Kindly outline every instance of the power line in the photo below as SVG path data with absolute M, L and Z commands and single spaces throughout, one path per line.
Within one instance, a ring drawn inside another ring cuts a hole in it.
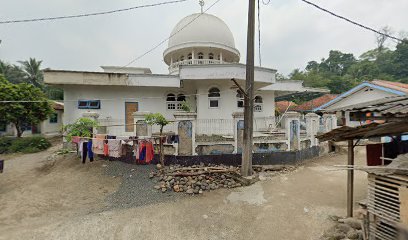
M 205 10 L 198 15 L 189 22 L 184 26 L 174 33 L 172 34 L 167 38 L 163 40 L 149 50 L 142 54 L 137 57 L 122 67 L 123 68 L 124 68 L 132 64 L 142 58 L 148 54 L 152 52 L 170 39 L 188 26 L 204 14 L 209 10 L 215 5 L 222 0 L 217 0 Z
M 356 22 L 345 17 L 341 16 L 326 9 L 321 7 L 316 4 L 306 0 L 301 0 L 301 1 L 327 13 L 331 15 L 341 19 L 353 24 L 357 26 L 373 32 L 387 37 L 394 40 L 401 42 L 403 41 L 402 39 L 392 36 L 386 33 L 381 32 L 372 28 Z
M 12 20 L 0 21 L 0 24 L 7 24 L 20 23 L 33 22 L 48 21 L 55 20 L 68 19 L 86 17 L 101 15 L 111 14 L 128 11 L 143 8 L 153 7 L 158 6 L 172 4 L 184 2 L 189 0 L 172 0 L 174 1 L 169 1 L 157 3 L 152 4 L 142 5 L 126 8 L 107 11 L 90 13 L 63 16 L 38 18 L 30 19 Z
M 261 27 L 260 10 L 260 0 L 258 0 L 257 4 L 258 4 L 258 33 L 258 49 L 259 61 L 259 65 L 262 66 L 261 49 Z

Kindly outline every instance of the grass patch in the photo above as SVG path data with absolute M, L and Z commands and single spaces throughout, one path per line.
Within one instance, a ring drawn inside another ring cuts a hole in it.
M 39 136 L 32 136 L 34 137 L 12 138 L 8 137 L 4 137 L 0 138 L 0 154 L 3 153 L 15 153 L 19 152 L 24 153 L 34 153 L 42 151 L 48 149 L 51 145 L 51 144 L 46 138 Z

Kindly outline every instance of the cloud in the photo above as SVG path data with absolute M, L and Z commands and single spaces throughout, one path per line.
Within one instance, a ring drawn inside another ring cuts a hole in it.
M 184 3 L 137 10 L 116 14 L 78 19 L 47 22 L 7 25 L 0 25 L 0 59 L 14 62 L 32 57 L 43 60 L 44 67 L 50 67 L 55 69 L 98 70 L 100 65 L 124 65 L 166 38 L 179 20 L 188 15 L 200 11 L 198 1 L 192 0 Z M 298 0 L 272 0 L 270 4 L 261 6 L 261 24 L 262 60 L 263 66 L 277 69 L 282 73 L 287 74 L 295 68 L 303 68 L 308 61 L 326 57 L 331 49 L 353 53 L 357 56 L 366 51 L 375 47 L 374 34 L 361 29 L 318 10 Z M 328 1 L 312 0 L 316 3 L 337 13 L 377 29 L 387 25 L 396 32 L 408 30 L 408 22 L 405 17 L 408 10 L 408 2 L 404 0 L 332 0 Z M 74 14 L 78 13 L 102 11 L 152 3 L 152 0 L 123 0 L 117 1 L 99 0 L 97 5 L 94 1 L 78 0 L 43 0 L 39 1 L 21 0 L 3 2 L 0 19 L 15 19 Z M 221 18 L 227 23 L 234 35 L 236 44 L 241 53 L 241 63 L 246 61 L 247 1 L 237 0 L 222 0 L 208 12 Z M 156 73 L 167 73 L 167 66 L 162 60 L 162 54 L 168 44 L 165 44 L 132 65 L 134 66 L 149 67 Z M 206 0 L 207 8 L 215 0 Z

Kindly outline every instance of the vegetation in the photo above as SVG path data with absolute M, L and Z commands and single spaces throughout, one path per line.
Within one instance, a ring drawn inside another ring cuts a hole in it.
M 70 142 L 73 136 L 87 137 L 91 137 L 93 132 L 93 128 L 95 128 L 99 126 L 97 122 L 97 121 L 87 118 L 78 118 L 74 123 L 70 124 L 64 126 L 63 129 L 66 133 L 66 139 Z
M 3 101 L 11 101 L 0 104 L 0 122 L 13 123 L 16 128 L 18 137 L 21 137 L 24 130 L 23 128 L 25 124 L 37 124 L 47 119 L 53 112 L 53 110 L 50 103 L 42 91 L 34 86 L 26 83 L 13 84 L 7 81 L 4 77 L 0 75 L 0 99 Z M 20 102 L 22 101 L 28 101 L 26 102 Z
M 386 38 L 382 37 L 377 37 L 377 48 L 367 51 L 357 59 L 352 53 L 345 53 L 335 50 L 330 51 L 327 59 L 324 58 L 320 61 L 310 61 L 304 70 L 297 69 L 293 70 L 289 77 L 295 80 L 304 80 L 305 86 L 318 88 L 325 87 L 331 90 L 332 93 L 341 93 L 346 91 L 364 81 L 378 79 L 408 83 L 408 39 L 397 44 L 395 50 L 388 49 L 384 44 Z
M 152 113 L 145 116 L 145 121 L 150 125 L 159 125 L 160 127 L 160 137 L 162 137 L 163 131 L 164 126 L 168 125 L 170 123 L 162 114 L 158 113 Z M 159 148 L 160 154 L 160 162 L 164 167 L 164 160 L 163 147 L 162 141 L 160 139 L 160 144 Z
M 35 136 L 33 137 L 15 138 L 5 137 L 1 137 L 0 140 L 0 154 L 9 153 L 15 153 L 19 152 L 24 153 L 33 153 L 42 151 L 48 149 L 51 145 L 51 144 L 46 138 L 39 136 Z
M 34 58 L 30 58 L 29 60 L 23 61 L 19 61 L 19 65 L 10 64 L 6 62 L 0 60 L 0 74 L 4 75 L 5 78 L 11 83 L 16 84 L 21 83 L 25 83 L 30 84 L 42 90 L 46 95 L 49 99 L 58 100 L 63 100 L 63 90 L 59 88 L 53 87 L 48 86 L 44 84 L 43 73 L 41 70 L 41 65 L 42 61 L 39 61 Z

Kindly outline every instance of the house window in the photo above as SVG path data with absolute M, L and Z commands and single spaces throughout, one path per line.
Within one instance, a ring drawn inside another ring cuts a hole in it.
M 237 101 L 237 107 L 239 108 L 243 108 L 244 106 L 244 94 L 239 90 L 237 90 L 237 95 L 236 93 Z
M 214 59 L 214 54 L 213 53 L 209 53 L 209 59 L 212 59 L 210 60 Z
M 204 54 L 201 52 L 199 53 L 198 54 L 198 59 L 203 59 L 204 58 Z
M 187 58 L 190 59 L 192 59 L 192 55 L 193 54 L 189 53 Z
M 180 59 L 180 61 L 184 61 L 184 56 L 181 56 Z
M 256 96 L 254 102 L 255 102 L 254 105 L 254 111 L 257 112 L 262 112 L 263 108 L 263 100 L 261 96 Z
M 100 100 L 79 100 L 78 103 L 78 108 L 81 109 L 100 109 L 101 107 Z
M 175 94 L 170 93 L 170 94 L 167 95 L 166 101 L 167 109 L 170 110 L 175 110 L 176 108 L 176 98 Z
M 210 89 L 208 94 L 209 104 L 209 108 L 217 108 L 219 107 L 220 91 L 219 89 L 214 87 Z
M 54 113 L 50 116 L 49 121 L 51 123 L 58 123 L 58 113 Z
M 177 110 L 182 110 L 183 102 L 187 101 L 186 100 L 186 98 L 184 94 L 178 94 L 177 99 L 177 104 L 176 106 Z

